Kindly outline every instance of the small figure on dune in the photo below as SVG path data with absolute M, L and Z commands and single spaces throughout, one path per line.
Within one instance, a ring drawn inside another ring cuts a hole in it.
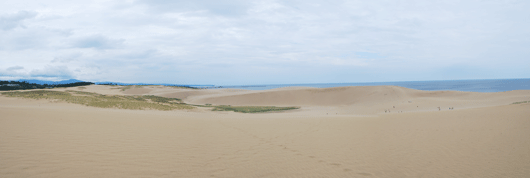
M 440 106 L 439 108 L 438 106 L 439 112 L 441 110 Z

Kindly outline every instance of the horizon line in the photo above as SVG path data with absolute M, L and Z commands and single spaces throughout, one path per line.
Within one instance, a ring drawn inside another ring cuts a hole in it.
M 395 81 L 373 82 L 348 82 L 326 83 L 305 83 L 275 84 L 238 84 L 226 85 L 204 84 L 181 84 L 161 83 L 157 83 L 135 82 L 116 82 L 102 81 L 104 82 L 96 81 L 88 81 L 76 79 L 67 79 L 56 81 L 43 80 L 35 79 L 29 79 L 7 80 L 0 80 L 1 81 L 16 81 L 35 80 L 44 82 L 48 82 L 55 83 L 71 80 L 76 80 L 84 82 L 91 82 L 96 85 L 100 85 L 103 83 L 114 83 L 120 85 L 135 85 L 139 84 L 144 85 L 168 85 L 191 86 L 211 86 L 218 87 L 222 86 L 233 87 L 257 87 L 270 86 L 293 85 L 305 85 L 328 84 L 355 84 L 378 83 L 388 83 L 411 82 L 424 82 L 457 81 L 471 81 L 494 80 L 526 80 L 530 79 L 530 78 L 501 78 L 497 79 L 467 79 L 445 80 L 409 80 Z

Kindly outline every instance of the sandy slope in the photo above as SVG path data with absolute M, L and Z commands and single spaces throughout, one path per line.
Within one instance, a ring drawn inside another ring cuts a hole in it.
M 492 93 L 462 92 L 456 91 L 423 91 L 393 86 L 356 86 L 352 87 L 322 88 L 305 88 L 307 87 L 286 88 L 262 91 L 253 91 L 241 90 L 237 91 L 209 90 L 201 90 L 185 92 L 176 92 L 162 95 L 160 96 L 183 98 L 185 102 L 196 104 L 240 105 L 269 106 L 301 106 L 305 108 L 319 108 L 324 113 L 355 114 L 363 115 L 385 113 L 386 109 L 389 113 L 396 112 L 437 111 L 439 106 L 441 110 L 449 110 L 450 107 L 456 109 L 473 108 L 504 105 L 510 104 L 514 102 L 530 100 L 530 91 L 515 91 Z M 183 97 L 182 93 L 188 94 Z
M 147 94 L 185 96 L 188 101 L 214 102 L 238 102 L 242 104 L 275 104 L 299 104 L 304 106 L 301 110 L 287 113 L 245 114 L 228 112 L 184 111 L 140 111 L 93 108 L 64 103 L 54 103 L 24 99 L 0 97 L 0 177 L 526 177 L 530 176 L 530 104 L 507 105 L 513 101 L 528 101 L 528 91 L 519 91 L 498 93 L 426 92 L 394 87 L 365 88 L 350 87 L 346 88 L 320 89 L 303 88 L 268 91 L 221 90 L 190 90 L 151 86 Z M 393 103 L 398 108 L 421 104 L 426 108 L 430 102 L 433 107 L 441 103 L 458 104 L 467 109 L 432 111 L 410 110 L 415 112 L 376 114 L 359 117 L 354 110 L 351 114 L 333 114 L 329 111 L 348 111 L 352 108 L 360 108 L 359 103 L 374 107 Z M 83 90 L 111 94 L 125 94 L 121 90 L 111 89 L 106 86 L 90 86 Z M 319 101 L 318 97 L 337 97 L 333 100 Z M 297 100 L 298 95 L 315 98 Z M 283 95 L 287 92 L 295 96 Z
M 125 91 L 112 86 L 91 85 L 82 91 L 95 92 L 104 94 L 119 95 L 155 95 L 167 97 L 183 99 L 184 102 L 192 104 L 204 104 L 258 106 L 298 106 L 322 113 L 331 113 L 352 115 L 369 115 L 385 113 L 385 110 L 390 113 L 397 112 L 408 112 L 431 111 L 446 110 L 450 108 L 461 109 L 505 105 L 520 101 L 530 101 L 530 90 L 526 90 L 491 93 L 466 92 L 452 91 L 423 91 L 394 86 L 361 86 L 326 88 L 290 87 L 258 91 L 235 89 L 214 89 L 206 90 L 186 89 L 158 86 L 147 86 L 139 88 L 134 87 Z

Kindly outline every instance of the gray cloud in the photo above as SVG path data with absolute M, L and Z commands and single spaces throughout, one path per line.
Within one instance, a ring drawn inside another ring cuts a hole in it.
M 8 71 L 15 71 L 20 70 L 25 68 L 21 66 L 12 66 L 14 67 L 10 67 L 5 70 Z
M 105 49 L 110 49 L 115 48 L 123 44 L 124 40 L 120 39 L 113 39 L 106 37 L 102 35 L 92 35 L 88 36 L 82 37 L 73 41 L 72 45 L 73 47 L 82 48 L 86 48 Z
M 24 73 L 17 70 L 20 70 L 24 68 L 19 66 L 18 66 L 14 66 L 6 69 L 0 69 L 0 79 L 5 80 L 17 79 L 20 78 L 26 77 L 28 76 Z
M 35 77 L 35 78 L 39 77 L 46 78 L 65 79 L 69 79 L 74 78 L 74 76 L 72 72 L 65 66 L 47 66 L 42 69 L 35 69 L 33 70 L 29 73 L 30 77 Z
M 29 28 L 15 30 L 10 30 L 0 34 L 0 51 L 14 51 L 31 49 L 40 50 L 52 50 L 55 48 L 60 48 L 64 46 L 63 42 L 67 39 L 70 34 L 68 30 L 62 30 L 52 29 L 44 27 L 35 27 Z
M 24 25 L 22 23 L 24 20 L 34 18 L 37 14 L 36 12 L 28 11 L 24 11 L 22 10 L 15 13 L 9 14 L 0 15 L 0 29 L 4 30 L 4 31 L 13 29 L 19 27 L 24 27 Z

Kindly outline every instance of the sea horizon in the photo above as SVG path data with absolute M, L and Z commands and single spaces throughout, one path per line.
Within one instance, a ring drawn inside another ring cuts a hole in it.
M 139 82 L 135 83 L 113 82 L 93 82 L 97 85 L 106 85 L 110 84 L 123 85 L 152 85 L 175 86 L 181 86 L 205 89 L 221 89 L 226 88 L 235 89 L 258 90 L 264 90 L 288 87 L 302 87 L 325 88 L 335 87 L 358 86 L 383 86 L 388 85 L 397 86 L 419 90 L 434 91 L 448 90 L 453 91 L 482 92 L 499 92 L 517 90 L 530 90 L 530 78 L 514 78 L 510 79 L 475 79 L 453 80 L 437 80 L 415 81 L 403 81 L 381 82 L 358 82 L 336 83 L 305 83 L 283 84 L 260 84 L 238 85 L 223 85 L 201 84 L 180 84 L 158 83 L 153 83 Z M 30 79 L 11 80 L 13 81 L 26 81 L 30 83 L 45 84 L 64 84 L 78 82 L 91 82 L 75 79 L 70 79 L 59 81 L 50 81 Z

